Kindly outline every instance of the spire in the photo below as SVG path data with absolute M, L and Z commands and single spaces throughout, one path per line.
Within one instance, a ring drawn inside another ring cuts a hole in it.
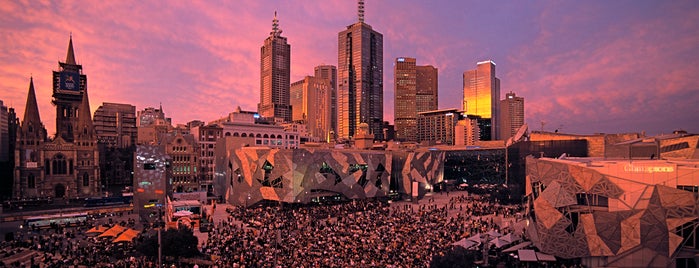
M 282 31 L 279 27 L 279 21 L 277 18 L 277 13 L 275 10 L 274 15 L 272 27 L 272 32 L 270 32 L 270 35 L 276 36 L 280 36 L 282 32 Z
M 359 22 L 363 23 L 364 21 L 364 0 L 358 0 L 358 18 Z
M 29 90 L 27 97 L 27 101 L 26 103 L 24 117 L 22 123 L 23 125 L 30 122 L 34 122 L 38 125 L 41 121 L 37 103 L 35 91 L 33 83 L 33 77 L 30 77 L 30 81 Z
M 74 133 L 77 134 L 77 137 L 88 138 L 92 138 L 93 128 L 93 123 L 91 118 L 91 114 L 88 96 L 86 88 L 83 94 L 81 103 L 78 109 L 79 114 L 78 115 L 78 119 L 77 132 Z
M 71 32 L 70 39 L 68 49 L 68 50 L 65 63 L 69 64 L 76 65 L 72 41 L 72 34 Z

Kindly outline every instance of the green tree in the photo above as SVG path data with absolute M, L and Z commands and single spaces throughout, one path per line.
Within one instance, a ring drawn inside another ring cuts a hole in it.
M 464 248 L 460 246 L 451 246 L 445 251 L 433 256 L 429 266 L 432 268 L 462 268 L 474 267 L 475 256 L 476 252 L 474 251 L 469 251 Z
M 193 235 L 192 231 L 186 228 L 179 229 L 181 230 L 171 229 L 162 232 L 161 237 L 163 248 L 162 252 L 163 256 L 171 256 L 176 258 L 181 257 L 187 258 L 196 257 L 201 255 L 197 247 L 198 243 L 198 238 Z M 157 234 L 146 238 L 135 247 L 143 255 L 156 257 L 158 253 L 158 239 Z

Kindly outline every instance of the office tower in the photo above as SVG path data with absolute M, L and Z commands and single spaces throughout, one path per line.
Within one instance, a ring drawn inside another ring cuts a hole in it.
M 94 120 L 95 130 L 97 134 L 98 142 L 112 148 L 124 148 L 136 144 L 137 137 L 136 114 L 135 106 L 129 104 L 109 103 L 104 103 L 94 112 Z
M 331 99 L 330 108 L 330 129 L 333 133 L 329 136 L 333 140 L 337 138 L 337 70 L 336 66 L 330 65 L 321 65 L 315 67 L 314 74 L 315 77 L 329 80 L 331 89 L 330 92 Z
M 200 189 L 209 193 L 213 193 L 214 191 L 213 184 L 214 186 L 215 164 L 216 164 L 215 157 L 216 145 L 218 140 L 223 137 L 223 128 L 215 124 L 203 125 L 194 126 L 189 130 L 199 145 L 200 147 L 199 167 L 200 177 Z
M 524 123 L 524 99 L 521 97 L 517 97 L 515 93 L 510 91 L 503 100 L 500 101 L 500 139 L 505 140 L 513 136 Z
M 417 113 L 436 110 L 438 106 L 437 79 L 437 69 L 430 65 L 424 66 L 416 66 L 416 59 L 400 57 L 396 59 L 394 66 L 394 86 L 395 92 L 394 113 L 394 117 L 396 129 L 396 139 L 400 141 L 417 141 Z
M 370 132 L 374 135 L 375 140 L 383 140 L 382 126 L 383 121 L 383 37 L 381 33 L 374 31 L 370 25 L 364 22 L 364 2 L 359 0 L 359 21 L 349 26 L 338 34 L 338 99 L 337 103 L 338 115 L 338 138 L 347 139 L 354 136 L 360 123 L 368 123 Z
M 421 112 L 417 114 L 417 142 L 425 142 L 432 144 L 455 145 L 455 127 L 461 118 L 461 113 L 457 109 L 451 108 L 453 109 L 447 109 Z
M 498 140 L 498 119 L 500 91 L 500 80 L 496 77 L 495 70 L 495 63 L 491 60 L 478 62 L 476 69 L 464 72 L 463 77 L 463 88 L 464 92 L 463 109 L 467 115 L 476 115 L 481 117 L 484 122 L 478 125 L 484 126 L 481 130 L 481 140 Z
M 306 76 L 304 79 L 293 83 L 290 89 L 290 102 L 293 108 L 292 119 L 295 122 L 301 122 L 305 125 L 309 135 L 314 141 L 329 141 L 331 132 L 330 122 L 331 116 L 331 88 L 329 80 L 310 76 Z
M 458 121 L 455 127 L 455 144 L 453 145 L 462 146 L 464 145 L 469 146 L 473 145 L 479 140 L 480 136 L 480 128 L 478 124 L 478 118 L 473 118 L 465 117 Z
M 279 26 L 275 11 L 272 31 L 269 36 L 265 39 L 264 44 L 261 48 L 260 102 L 258 105 L 258 112 L 262 117 L 271 118 L 278 118 L 286 122 L 291 121 L 291 107 L 289 101 L 290 71 L 291 49 L 286 37 L 281 36 L 282 31 Z
M 171 119 L 166 117 L 161 104 L 158 109 L 151 107 L 146 108 L 141 111 L 137 111 L 137 125 L 138 131 L 136 144 L 149 144 L 153 145 L 158 143 L 159 134 L 170 132 L 173 128 L 171 124 Z
M 10 120 L 8 112 L 8 108 L 4 105 L 2 100 L 0 100 L 0 162 L 5 162 L 9 161 L 9 154 L 10 156 L 9 149 L 10 144 L 9 141 L 9 126 Z

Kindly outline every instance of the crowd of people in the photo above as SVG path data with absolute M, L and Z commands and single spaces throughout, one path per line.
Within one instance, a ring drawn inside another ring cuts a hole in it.
M 458 240 L 470 234 L 492 230 L 501 231 L 499 226 L 493 222 L 493 215 L 514 215 L 521 210 L 521 206 L 499 206 L 481 198 L 463 195 L 451 197 L 448 203 L 439 204 L 430 198 L 420 204 L 404 203 L 390 203 L 374 199 L 358 200 L 342 204 L 293 208 L 272 206 L 247 209 L 241 207 L 231 210 L 228 219 L 218 222 L 202 249 L 205 254 L 213 255 L 218 267 L 427 267 L 433 255 L 445 250 Z
M 375 199 L 357 200 L 329 205 L 291 206 L 261 206 L 253 208 L 235 207 L 228 209 L 227 218 L 217 220 L 207 239 L 200 244 L 202 254 L 213 261 L 213 267 L 428 267 L 433 255 L 447 250 L 455 242 L 467 236 L 492 230 L 505 233 L 518 231 L 496 219 L 514 219 L 521 215 L 521 205 L 499 205 L 482 196 L 457 192 L 448 196 L 426 197 L 418 203 L 408 202 L 392 202 Z M 132 243 L 112 243 L 112 239 L 100 239 L 85 233 L 95 225 L 108 225 L 106 220 L 91 220 L 75 227 L 54 227 L 42 230 L 26 229 L 15 234 L 15 239 L 2 242 L 2 248 L 12 251 L 7 255 L 16 254 L 20 249 L 34 252 L 28 267 L 74 267 L 81 264 L 90 267 L 156 267 L 155 259 L 136 254 Z M 133 225 L 129 221 L 112 224 Z M 18 262 L 8 267 L 23 267 Z
M 27 226 L 19 231 L 13 233 L 13 238 L 2 241 L 0 245 L 6 252 L 0 256 L 4 258 L 10 258 L 17 255 L 24 255 L 25 257 L 9 263 L 0 262 L 0 266 L 15 267 L 77 267 L 81 265 L 88 267 L 149 267 L 146 258 L 133 258 L 133 248 L 130 243 L 112 243 L 113 237 L 98 238 L 96 234 L 87 234 L 88 230 L 98 225 L 108 228 L 118 224 L 127 227 L 135 227 L 135 220 L 112 221 L 116 218 L 125 216 L 121 214 L 100 215 L 94 218 L 90 218 L 76 226 L 64 226 L 52 225 L 48 228 L 38 228 L 34 226 Z M 150 267 L 156 267 L 153 263 Z

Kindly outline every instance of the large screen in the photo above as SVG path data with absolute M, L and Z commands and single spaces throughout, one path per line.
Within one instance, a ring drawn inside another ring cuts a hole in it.
M 62 90 L 79 91 L 80 89 L 80 75 L 77 73 L 65 72 L 61 72 L 60 77 L 60 89 Z

